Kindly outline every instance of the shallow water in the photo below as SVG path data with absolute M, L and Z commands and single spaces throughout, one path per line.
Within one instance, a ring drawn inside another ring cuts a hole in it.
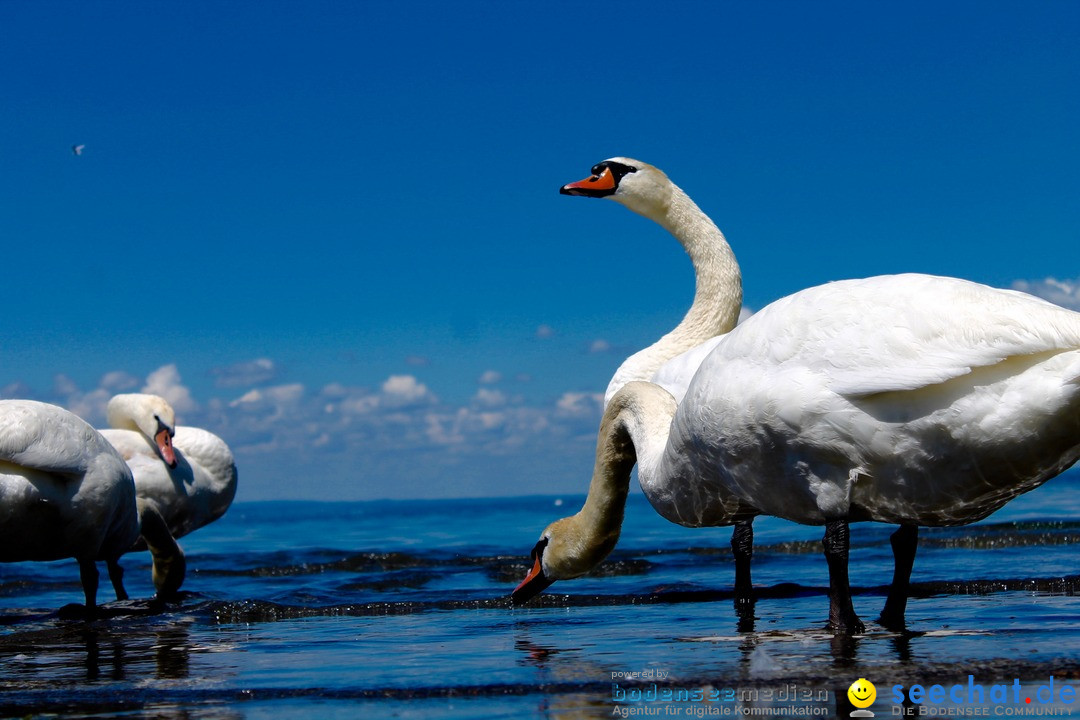
M 1080 473 L 1073 471 L 1028 494 L 977 526 L 922 530 L 906 634 L 891 633 L 873 623 L 891 576 L 890 527 L 864 523 L 852 529 L 851 575 L 857 610 L 869 626 L 865 636 L 838 640 L 825 632 L 827 575 L 817 529 L 764 519 L 755 522 L 754 582 L 760 596 L 751 609 L 735 607 L 729 529 L 685 529 L 663 521 L 634 493 L 619 548 L 595 576 L 558 584 L 525 608 L 511 608 L 506 597 L 526 571 L 529 551 L 545 524 L 580 507 L 581 497 L 370 503 L 239 503 L 223 519 L 183 540 L 190 567 L 182 602 L 161 607 L 144 599 L 104 605 L 102 617 L 89 622 L 57 609 L 81 599 L 75 562 L 0 565 L 0 716 L 236 718 L 334 717 L 610 717 L 618 713 L 678 717 L 733 717 L 803 708 L 819 717 L 847 716 L 846 689 L 861 676 L 878 686 L 877 716 L 904 710 L 893 702 L 893 685 L 944 685 L 1022 681 L 1022 702 L 986 705 L 990 717 L 1018 709 L 1066 718 L 1061 689 L 1080 677 Z M 134 599 L 151 597 L 148 554 L 125 557 L 128 589 Z M 1035 693 L 1054 676 L 1053 703 L 1043 704 Z

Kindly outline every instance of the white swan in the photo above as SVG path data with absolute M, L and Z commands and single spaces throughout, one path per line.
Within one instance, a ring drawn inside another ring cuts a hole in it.
M 172 538 L 179 538 L 215 520 L 225 513 L 234 499 L 237 487 L 237 472 L 233 456 L 226 443 L 217 436 L 202 429 L 176 425 L 174 409 L 160 396 L 134 393 L 115 395 L 107 405 L 107 418 L 110 428 L 100 430 L 101 434 L 120 454 L 133 473 L 139 509 L 151 508 L 162 518 Z M 135 549 L 143 549 L 140 543 Z
M 627 157 L 613 157 L 596 164 L 588 178 L 562 186 L 561 194 L 611 199 L 664 227 L 679 241 L 691 259 L 695 274 L 695 296 L 691 307 L 678 325 L 652 345 L 628 357 L 615 372 L 605 392 L 605 407 L 619 389 L 632 380 L 648 380 L 663 386 L 680 403 L 691 379 L 702 361 L 724 334 L 736 326 L 742 309 L 742 291 L 741 272 L 733 252 L 724 235 L 703 211 L 659 169 L 647 163 Z M 752 519 L 736 521 L 731 541 L 736 570 L 735 588 L 741 601 L 749 600 L 752 587 L 750 567 L 753 541 Z
M 56 406 L 29 400 L 0 400 L 0 562 L 56 560 L 72 556 L 78 561 L 87 610 L 95 609 L 99 574 L 94 561 L 106 560 L 118 596 L 125 599 L 116 560 L 138 540 L 142 522 L 138 514 L 131 472 L 115 450 L 95 429 L 73 414 Z M 165 588 L 175 579 L 175 567 L 167 543 L 161 543 L 151 520 L 147 531 L 155 554 L 155 577 Z
M 652 345 L 632 355 L 617 369 L 605 393 L 605 406 L 623 384 L 635 380 L 650 380 L 667 364 L 665 379 L 677 389 L 687 383 L 694 372 L 686 370 L 685 359 L 671 363 L 673 359 L 734 328 L 741 312 L 742 296 L 741 273 L 733 252 L 724 235 L 704 212 L 658 168 L 631 158 L 615 157 L 594 165 L 589 178 L 563 186 L 559 191 L 563 194 L 610 198 L 664 227 L 680 242 L 690 257 L 695 271 L 695 296 L 691 307 L 678 325 Z
M 534 551 L 534 568 L 515 592 L 515 600 L 526 600 L 554 580 L 579 576 L 608 553 L 617 537 L 630 469 L 636 459 L 642 488 L 660 515 L 683 525 L 723 524 L 747 512 L 760 512 L 803 523 L 826 525 L 825 551 L 830 571 L 830 626 L 839 632 L 859 632 L 863 627 L 853 609 L 847 582 L 847 523 L 866 519 L 899 524 L 909 530 L 920 525 L 955 525 L 976 521 L 1070 467 L 1080 456 L 1080 314 L 1030 296 L 955 279 L 920 275 L 900 275 L 838 282 L 805 290 L 773 303 L 730 332 L 703 361 L 680 404 L 655 384 L 631 382 L 612 399 L 602 422 L 593 481 L 583 510 L 546 528 Z

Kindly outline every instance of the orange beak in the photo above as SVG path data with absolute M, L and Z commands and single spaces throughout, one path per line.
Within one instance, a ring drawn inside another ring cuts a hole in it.
M 543 572 L 540 553 L 534 553 L 534 565 L 532 569 L 511 595 L 511 602 L 516 605 L 524 603 L 536 596 L 555 581 L 546 577 Z
M 161 428 L 155 436 L 155 440 L 162 458 L 170 468 L 174 468 L 178 465 L 172 443 L 172 436 L 167 428 Z
M 599 197 L 603 197 L 612 194 L 616 188 L 615 177 L 609 168 L 605 168 L 599 175 L 593 175 L 580 181 L 567 184 L 560 189 L 560 194 Z

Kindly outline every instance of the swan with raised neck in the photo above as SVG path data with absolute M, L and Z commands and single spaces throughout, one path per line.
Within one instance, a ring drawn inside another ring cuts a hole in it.
M 737 324 L 742 305 L 741 273 L 733 251 L 723 234 L 706 214 L 658 168 L 640 161 L 624 157 L 614 157 L 595 165 L 589 178 L 562 186 L 560 193 L 612 199 L 639 214 L 656 222 L 670 232 L 684 247 L 694 267 L 696 288 L 693 303 L 680 323 L 652 345 L 628 357 L 613 375 L 605 394 L 605 405 L 623 385 L 633 380 L 651 380 L 664 363 L 714 337 L 729 332 Z

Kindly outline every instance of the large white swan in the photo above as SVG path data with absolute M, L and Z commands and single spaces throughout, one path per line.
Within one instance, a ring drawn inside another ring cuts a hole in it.
M 678 325 L 653 344 L 627 358 L 615 372 L 605 393 L 605 406 L 625 383 L 635 380 L 652 380 L 666 365 L 664 377 L 676 389 L 685 387 L 697 366 L 687 358 L 700 363 L 700 357 L 675 358 L 734 328 L 740 316 L 742 301 L 741 273 L 734 254 L 724 235 L 704 212 L 657 167 L 629 158 L 616 156 L 595 165 L 588 178 L 565 185 L 559 190 L 562 194 L 609 198 L 658 223 L 677 239 L 690 257 L 695 273 L 695 295 L 691 307 Z
M 0 400 L 0 562 L 47 561 L 73 557 L 78 561 L 87 611 L 95 609 L 99 575 L 94 561 L 106 561 L 118 596 L 126 600 L 116 560 L 136 542 L 142 529 L 131 472 L 113 447 L 92 427 L 72 413 L 56 406 L 29 400 Z M 145 531 L 155 556 L 155 582 L 165 589 L 175 582 L 176 572 L 168 541 L 162 538 L 152 517 Z
M 133 473 L 139 509 L 151 508 L 162 518 L 172 538 L 179 538 L 221 517 L 231 505 L 237 489 L 237 472 L 233 456 L 226 443 L 214 434 L 198 428 L 176 425 L 174 410 L 165 399 L 155 395 L 133 393 L 115 395 L 107 404 L 107 421 L 111 427 L 99 432 L 120 454 Z M 135 549 L 143 549 L 140 543 Z
M 605 408 L 617 391 L 628 382 L 639 380 L 655 382 L 670 392 L 680 402 L 690 381 L 703 359 L 725 333 L 735 327 L 742 310 L 742 287 L 741 272 L 732 249 L 721 231 L 684 191 L 672 182 L 663 171 L 647 163 L 627 157 L 613 157 L 596 164 L 588 178 L 562 186 L 561 194 L 611 199 L 664 227 L 679 241 L 691 259 L 695 274 L 695 294 L 691 307 L 678 325 L 653 344 L 627 358 L 615 372 L 605 392 Z M 736 570 L 735 588 L 740 600 L 749 600 L 752 589 L 750 566 L 753 542 L 752 519 L 736 521 L 731 541 Z
M 517 600 L 527 599 L 554 580 L 578 576 L 605 556 L 617 538 L 631 465 L 636 461 L 643 490 L 661 515 L 683 525 L 722 525 L 750 509 L 802 523 L 826 525 L 824 548 L 830 571 L 830 627 L 839 632 L 860 632 L 863 627 L 852 606 L 847 579 L 848 522 L 869 520 L 901 524 L 907 543 L 917 525 L 956 525 L 976 521 L 1070 467 L 1080 456 L 1080 314 L 1027 295 L 950 278 L 909 274 L 838 282 L 805 290 L 773 303 L 730 332 L 703 361 L 680 404 L 654 383 L 630 383 L 613 397 L 602 422 L 593 481 L 583 511 L 548 526 L 534 550 L 534 568 L 515 592 Z

